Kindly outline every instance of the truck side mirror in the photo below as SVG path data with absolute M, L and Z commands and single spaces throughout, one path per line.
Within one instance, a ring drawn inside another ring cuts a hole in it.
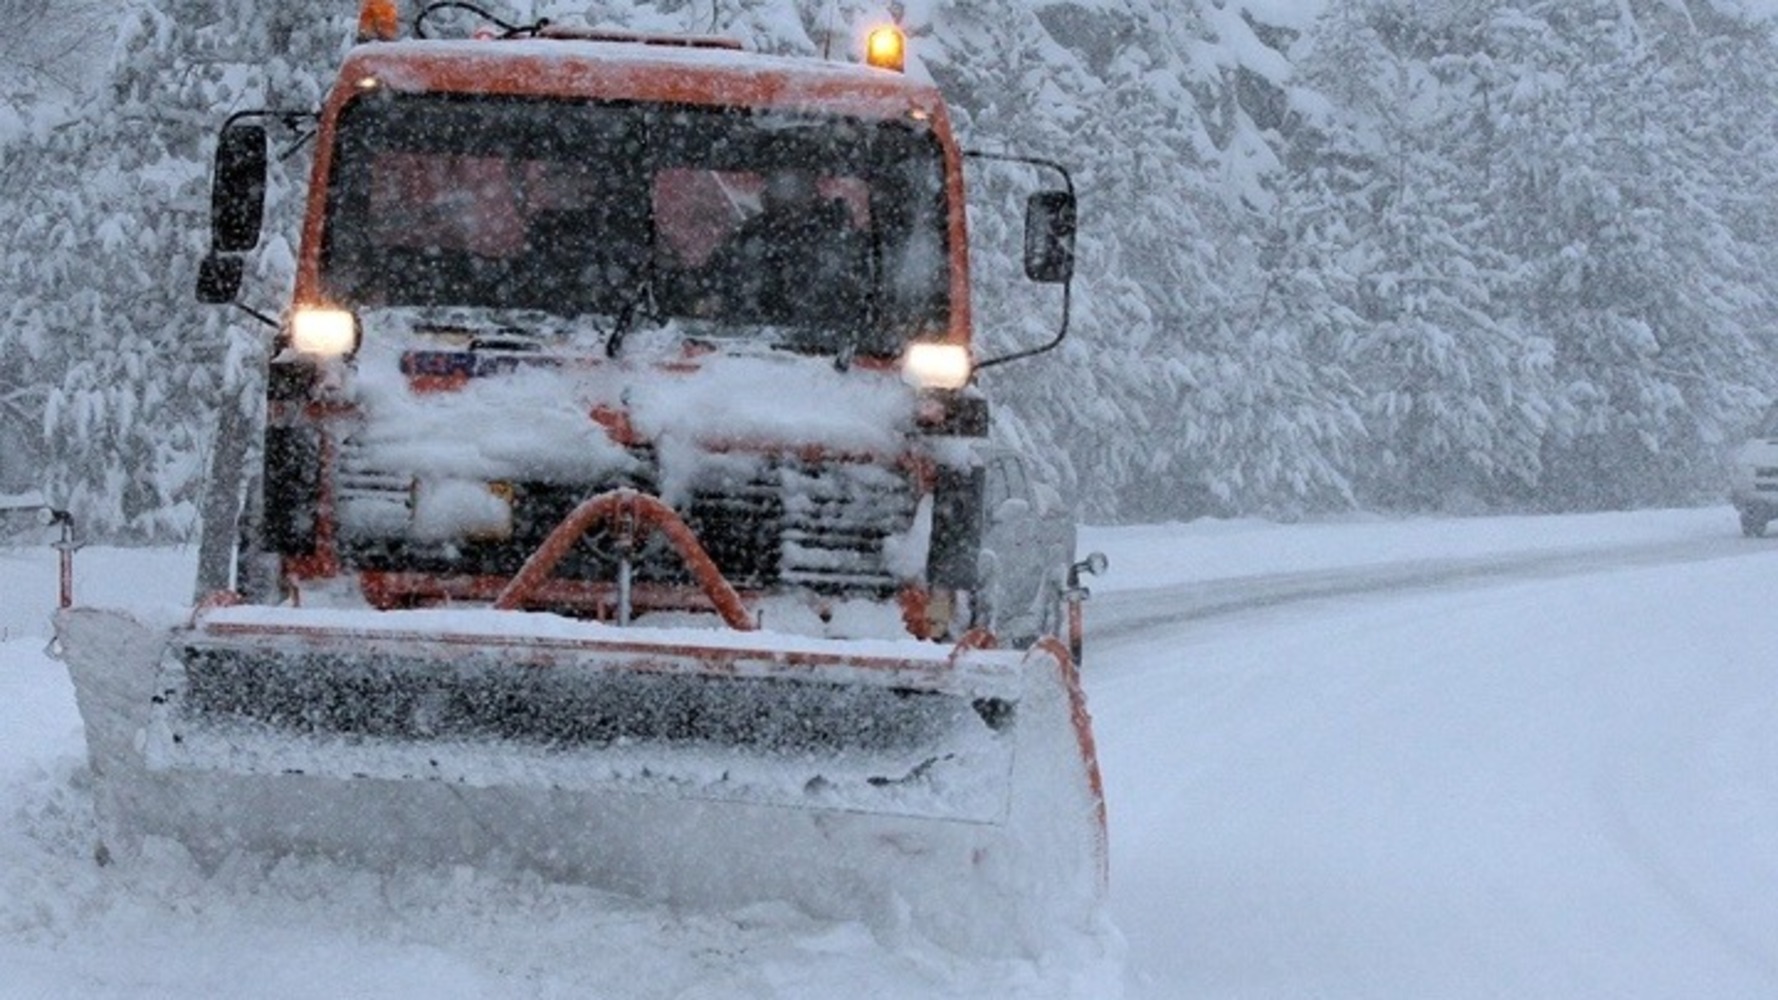
M 1077 226 L 1076 202 L 1072 193 L 1063 189 L 1036 192 L 1027 199 L 1024 253 L 1024 264 L 1027 277 L 1034 281 L 1046 283 L 1062 283 L 1071 280 L 1074 264 L 1074 243 Z
M 220 131 L 213 172 L 211 215 L 212 253 L 243 253 L 254 249 L 259 240 L 262 226 L 268 174 L 267 132 L 263 124 L 233 124 Z
M 244 262 L 239 254 L 224 255 L 212 252 L 202 260 L 197 278 L 196 297 L 199 302 L 205 304 L 228 304 L 235 301 L 243 280 Z

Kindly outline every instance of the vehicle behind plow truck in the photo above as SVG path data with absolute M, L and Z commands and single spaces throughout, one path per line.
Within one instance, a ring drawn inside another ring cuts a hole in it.
M 961 153 L 939 93 L 900 74 L 900 33 L 874 35 L 866 65 L 757 56 L 718 38 L 620 36 L 538 22 L 470 40 L 428 39 L 429 6 L 399 39 L 390 10 L 374 0 L 312 131 L 315 155 L 290 306 L 274 321 L 261 471 L 244 519 L 235 580 L 177 622 L 76 606 L 58 614 L 58 636 L 86 723 L 105 857 L 128 859 L 148 837 L 172 837 L 209 863 L 237 850 L 335 857 L 378 868 L 463 864 L 524 870 L 688 905 L 787 899 L 825 916 L 901 925 L 964 948 L 1023 952 L 1095 919 L 1106 876 L 1104 808 L 1078 674 L 1078 573 L 1103 564 L 1060 551 L 1041 569 L 1058 634 L 999 649 L 983 570 L 983 465 L 989 414 L 974 372 L 1054 345 L 981 361 L 972 347 Z M 231 117 L 218 144 L 212 249 L 198 282 L 204 301 L 233 303 L 260 235 L 271 124 L 303 117 L 266 111 Z M 1071 188 L 1033 193 L 1027 212 L 1027 275 L 1065 288 L 1072 271 L 1073 194 Z

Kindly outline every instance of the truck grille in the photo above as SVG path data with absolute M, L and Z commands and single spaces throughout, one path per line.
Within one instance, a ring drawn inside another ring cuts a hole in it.
M 748 590 L 787 585 L 827 593 L 891 593 L 902 584 L 884 551 L 888 538 L 909 531 L 918 499 L 906 472 L 876 463 L 837 461 L 812 462 L 793 456 L 720 456 L 696 471 L 685 499 L 674 505 L 732 585 Z M 360 451 L 343 447 L 336 482 L 343 559 L 357 569 L 451 574 L 513 575 L 553 528 L 587 497 L 621 486 L 658 494 L 652 450 L 635 448 L 645 474 L 597 484 L 513 483 L 514 530 L 511 538 L 499 541 L 462 540 L 445 545 L 419 542 L 407 536 L 411 478 L 368 468 Z M 595 530 L 557 567 L 557 577 L 609 582 L 618 568 L 611 537 Z M 643 582 L 682 583 L 690 581 L 677 554 L 661 539 L 652 539 L 632 559 L 633 578 Z
M 348 540 L 375 540 L 405 533 L 411 513 L 413 477 L 377 470 L 366 462 L 361 448 L 349 440 L 341 451 L 334 478 L 336 511 L 342 537 Z
M 695 490 L 686 519 L 706 542 L 746 540 L 753 553 L 710 551 L 720 567 L 749 563 L 761 584 L 774 582 L 824 591 L 891 590 L 899 583 L 886 564 L 884 548 L 887 537 L 909 529 L 916 501 L 906 476 L 874 464 L 831 462 L 817 465 L 793 459 L 776 459 L 742 481 L 718 482 Z

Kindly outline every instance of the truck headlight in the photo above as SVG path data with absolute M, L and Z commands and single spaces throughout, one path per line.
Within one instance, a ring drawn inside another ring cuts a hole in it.
M 354 353 L 359 346 L 360 330 L 356 316 L 351 311 L 316 308 L 304 308 L 296 311 L 291 318 L 290 329 L 291 344 L 300 353 L 325 357 L 343 356 Z
M 917 387 L 931 389 L 960 389 L 969 383 L 973 370 L 969 349 L 961 345 L 940 343 L 913 343 L 908 346 L 902 362 L 904 380 Z

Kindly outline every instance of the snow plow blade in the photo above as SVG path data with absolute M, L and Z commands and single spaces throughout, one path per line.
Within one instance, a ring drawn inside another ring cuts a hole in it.
M 826 916 L 919 921 L 955 940 L 1037 948 L 1042 926 L 1084 920 L 1103 886 L 1103 812 L 1084 711 L 1066 652 L 1055 642 L 1019 652 L 710 630 L 612 627 L 514 611 L 381 612 L 242 607 L 208 610 L 193 623 L 159 630 L 119 613 L 78 609 L 58 617 L 58 632 L 86 725 L 105 852 L 129 857 L 149 835 L 177 839 L 203 864 L 237 850 L 335 857 L 386 869 L 416 864 L 511 867 L 676 903 L 732 904 L 785 898 Z
M 218 611 L 171 638 L 147 741 L 149 765 L 169 769 L 441 781 L 480 787 L 534 785 L 553 790 L 613 791 L 990 822 L 1003 820 L 1011 749 L 1006 733 L 1018 701 L 1016 659 L 891 642 L 879 656 L 853 652 L 852 645 L 773 635 L 770 645 L 736 646 L 752 634 L 699 630 L 643 632 L 550 619 L 562 627 L 554 636 L 502 631 L 510 618 L 531 626 L 538 616 L 498 612 L 478 613 L 311 612 L 258 608 Z M 918 658 L 887 652 L 911 648 L 925 655 Z

